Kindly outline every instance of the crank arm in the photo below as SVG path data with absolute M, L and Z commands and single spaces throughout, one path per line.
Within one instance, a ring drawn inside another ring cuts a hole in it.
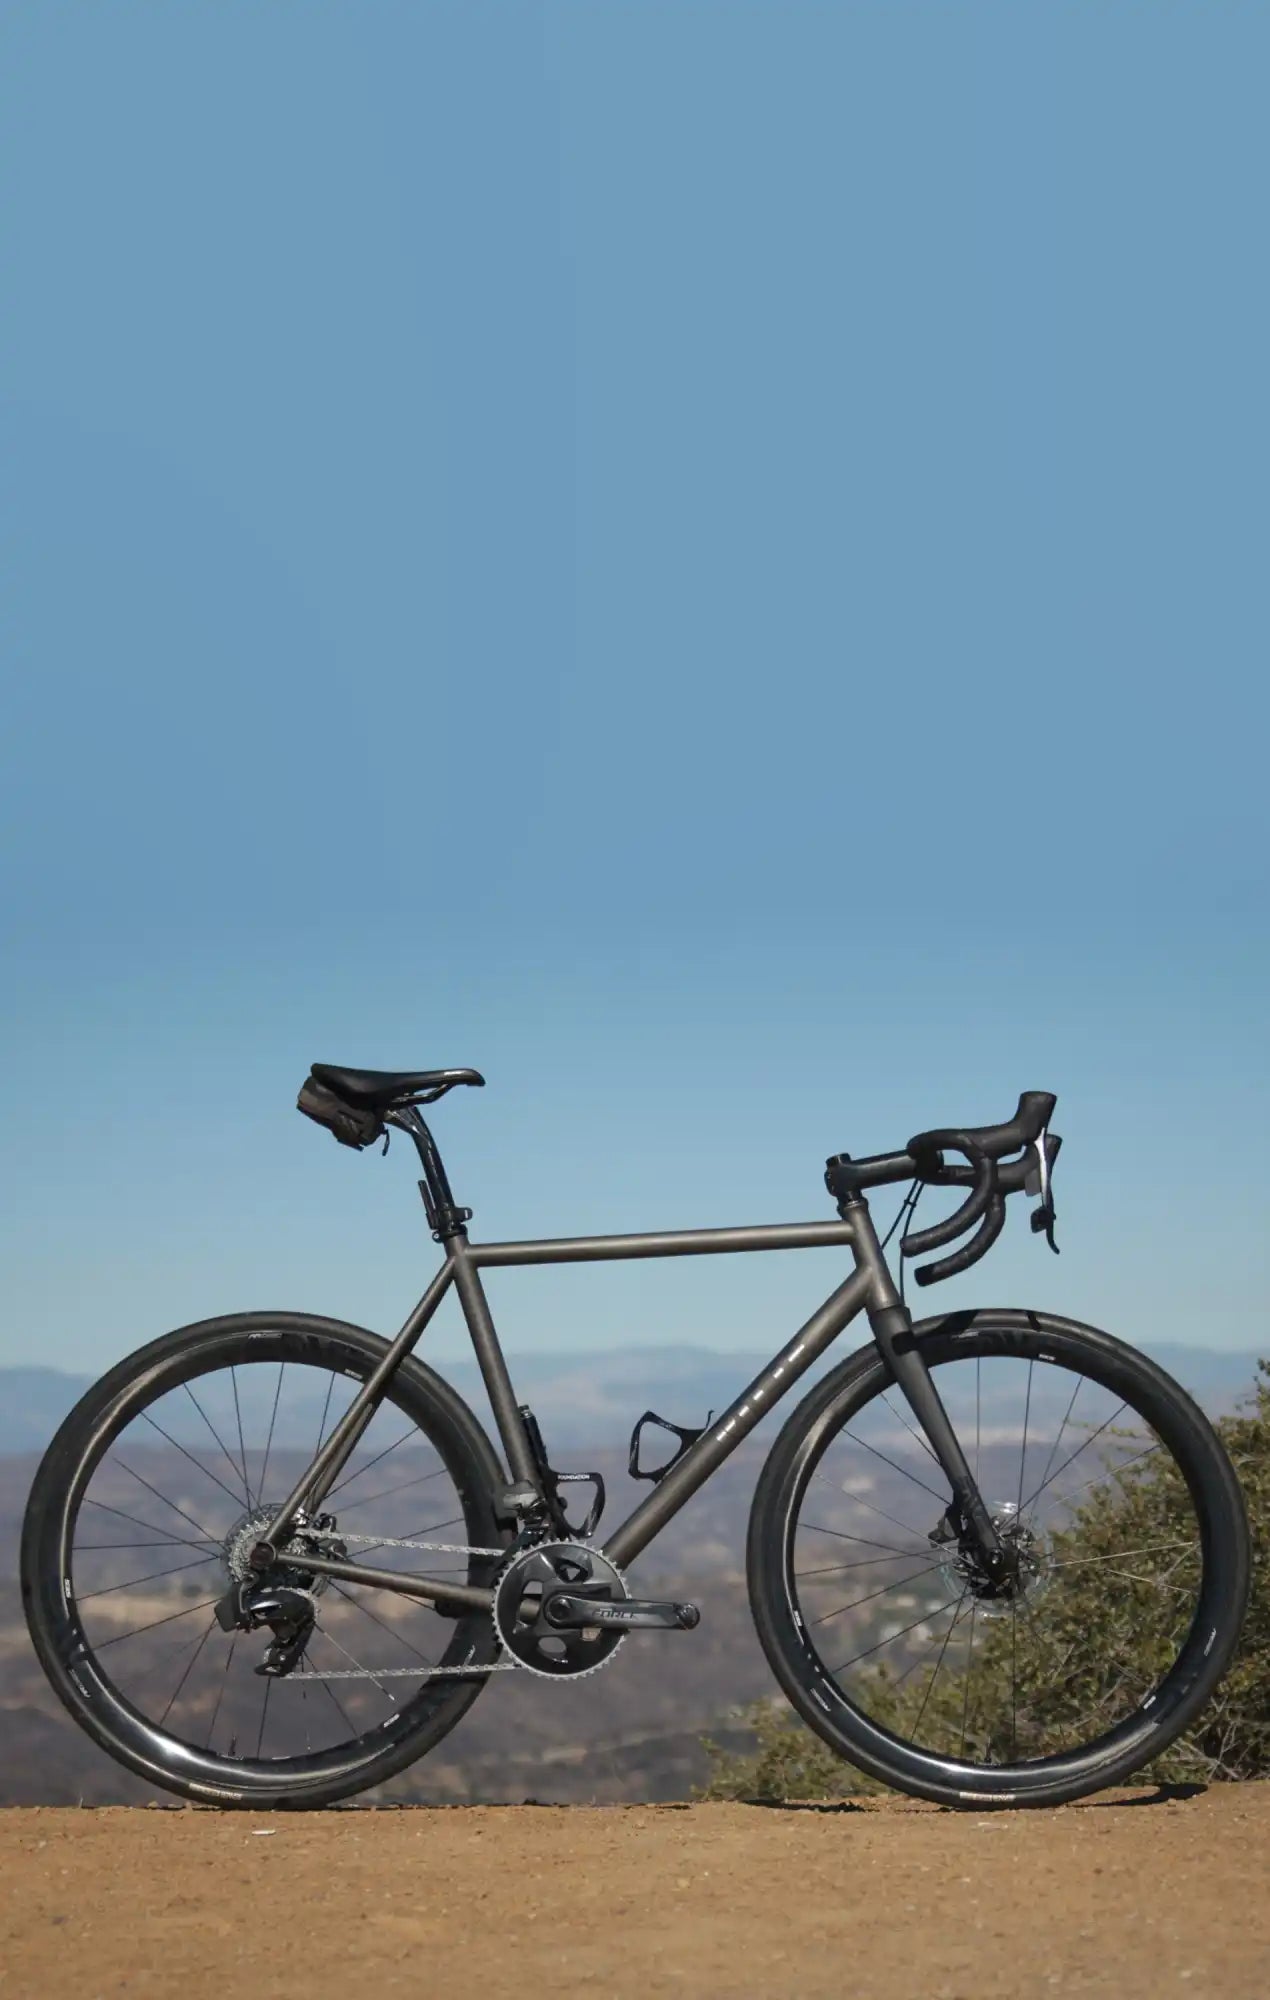
M 553 1627 L 561 1629 L 576 1629 L 599 1626 L 619 1626 L 630 1629 L 689 1630 L 697 1626 L 700 1619 L 699 1609 L 691 1603 L 647 1600 L 600 1601 L 563 1591 L 553 1592 L 544 1608 L 544 1620 Z

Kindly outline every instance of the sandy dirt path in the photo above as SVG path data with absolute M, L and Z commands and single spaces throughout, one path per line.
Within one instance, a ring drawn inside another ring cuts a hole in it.
M 463 1808 L 268 1816 L 200 1811 L 38 1809 L 0 1811 L 0 1995 L 79 2000 L 256 1991 L 278 2000 L 334 1995 L 556 1995 L 921 1996 L 926 2000 L 1062 1994 L 1266 1996 L 1270 1982 L 1270 1784 L 1223 1787 L 1186 1800 L 1131 1793 L 1045 1813 L 955 1814 L 898 1802 L 839 1808 Z

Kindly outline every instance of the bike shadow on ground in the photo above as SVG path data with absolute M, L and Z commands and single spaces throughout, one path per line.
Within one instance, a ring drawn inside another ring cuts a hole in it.
M 890 1813 L 1033 1813 L 1055 1809 L 983 1801 L 957 1806 L 943 1806 L 894 1794 L 823 1801 L 772 1800 L 754 1797 L 731 1802 L 756 1809 L 790 1813 L 815 1813 L 829 1815 L 877 1813 L 880 1809 Z M 1149 1789 L 1107 1797 L 1094 1796 L 1075 1801 L 1060 1809 L 1080 1811 L 1153 1807 L 1191 1800 L 1207 1793 L 1210 1787 L 1202 1782 L 1162 1784 Z

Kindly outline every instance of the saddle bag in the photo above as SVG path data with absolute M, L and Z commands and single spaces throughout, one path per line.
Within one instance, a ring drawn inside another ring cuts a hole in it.
M 362 1150 L 384 1134 L 385 1126 L 379 1113 L 369 1107 L 361 1108 L 351 1105 L 311 1075 L 305 1082 L 297 1098 L 297 1109 L 330 1131 L 341 1144 Z

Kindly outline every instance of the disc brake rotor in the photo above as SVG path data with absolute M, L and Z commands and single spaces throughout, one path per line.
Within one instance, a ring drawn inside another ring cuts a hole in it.
M 940 1577 L 951 1596 L 959 1597 L 967 1593 L 975 1600 L 977 1617 L 991 1619 L 1017 1614 L 1018 1600 L 1026 1595 L 1033 1603 L 1050 1580 L 1042 1544 L 1020 1518 L 1017 1503 L 1006 1501 L 989 1505 L 989 1512 L 1002 1541 L 1015 1558 L 1012 1581 L 1006 1589 L 994 1584 L 975 1557 L 964 1550 L 950 1549 L 947 1561 L 940 1566 Z

